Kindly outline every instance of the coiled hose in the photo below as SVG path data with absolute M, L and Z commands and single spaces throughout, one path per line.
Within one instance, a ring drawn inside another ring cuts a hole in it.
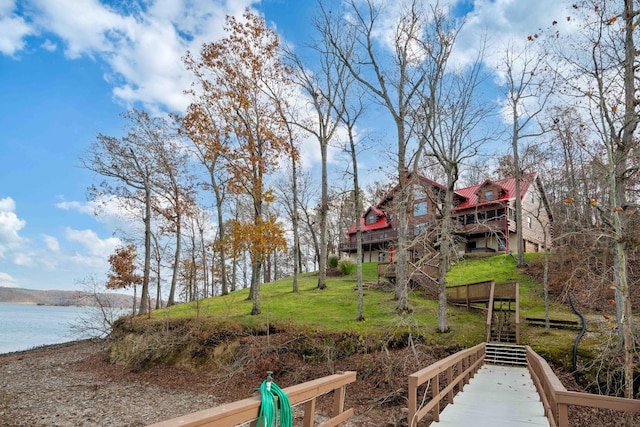
M 259 389 L 261 393 L 261 404 L 259 414 L 257 421 L 257 427 L 275 427 L 278 425 L 281 427 L 292 427 L 292 416 L 290 403 L 287 394 L 281 390 L 279 386 L 271 379 L 272 372 L 268 371 L 267 378 L 262 384 Z

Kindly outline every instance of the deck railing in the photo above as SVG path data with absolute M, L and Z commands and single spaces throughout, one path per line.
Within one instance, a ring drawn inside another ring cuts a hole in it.
M 334 427 L 350 418 L 354 413 L 353 407 L 344 411 L 344 403 L 346 392 L 346 385 L 355 382 L 357 373 L 353 371 L 346 371 L 282 389 L 288 396 L 291 406 L 303 405 L 304 412 L 303 427 L 313 427 L 315 414 L 316 398 L 333 391 L 333 399 L 332 418 L 323 423 L 318 427 Z M 187 427 L 200 427 L 204 426 L 219 427 L 231 427 L 250 422 L 252 426 L 255 426 L 260 406 L 260 395 L 250 398 L 215 407 L 154 424 L 148 427 L 170 427 L 174 426 Z
M 485 342 L 473 347 L 453 354 L 421 370 L 410 375 L 408 379 L 408 427 L 415 427 L 419 421 L 431 412 L 434 421 L 438 422 L 441 409 L 441 402 L 446 396 L 448 404 L 454 401 L 454 389 L 457 385 L 457 392 L 461 391 L 482 365 L 484 361 L 485 349 Z M 431 399 L 422 398 L 418 403 L 418 388 L 427 382 L 427 388 L 423 393 L 424 397 L 430 389 Z M 443 372 L 446 377 L 445 384 L 440 385 L 440 376 Z
M 478 302 L 486 302 L 489 300 L 491 289 L 495 281 L 485 281 L 473 283 L 446 287 L 447 301 L 452 304 L 464 304 L 469 310 L 471 303 Z
M 551 427 L 569 427 L 568 410 L 569 405 L 606 409 L 624 412 L 640 413 L 640 401 L 638 400 L 569 391 L 564 387 L 544 358 L 527 346 L 527 359 L 532 379 L 540 396 Z

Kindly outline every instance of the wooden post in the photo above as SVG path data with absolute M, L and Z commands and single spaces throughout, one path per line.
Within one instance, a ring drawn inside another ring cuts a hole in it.
M 558 427 L 567 427 L 569 426 L 568 419 L 568 405 L 564 403 L 559 403 L 557 405 Z
M 491 330 L 493 311 L 493 305 L 495 289 L 495 281 L 491 280 L 489 300 L 488 304 L 487 323 L 487 337 L 486 342 L 490 342 L 491 338 Z
M 409 427 L 414 427 L 417 425 L 417 421 L 415 417 L 417 410 L 417 396 L 418 378 L 410 376 L 408 379 L 408 413 Z
M 333 402 L 333 406 L 332 417 L 335 417 L 342 413 L 344 409 L 344 401 L 346 393 L 346 390 L 344 386 L 334 390 Z
M 447 381 L 448 385 L 452 384 L 453 382 L 453 365 L 449 367 L 448 368 L 446 372 L 447 376 Z M 453 404 L 453 400 L 454 396 L 453 387 L 451 387 L 447 395 L 448 397 L 448 402 L 449 404 Z
M 436 374 L 433 379 L 432 384 L 432 399 L 436 399 L 436 397 L 439 393 L 440 388 L 439 387 L 439 375 Z M 438 399 L 433 409 L 433 414 L 432 414 L 434 422 L 439 422 L 440 406 L 440 400 Z
M 516 305 L 515 309 L 516 335 L 516 344 L 520 344 L 520 316 L 519 305 L 520 307 L 519 300 L 519 282 L 515 280 L 515 293 Z
M 313 427 L 314 423 L 316 399 L 314 398 L 304 404 L 304 412 L 303 427 Z

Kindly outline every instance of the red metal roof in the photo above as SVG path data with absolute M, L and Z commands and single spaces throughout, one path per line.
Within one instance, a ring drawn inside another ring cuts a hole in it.
M 376 230 L 386 228 L 391 226 L 390 222 L 389 222 L 387 217 L 384 212 L 376 207 L 370 206 L 360 218 L 360 226 L 362 232 Z M 369 224 L 365 224 L 365 220 L 370 210 L 371 211 L 375 212 L 378 217 L 376 222 Z M 346 234 L 352 234 L 356 232 L 356 227 L 354 223 L 350 228 Z
M 461 204 L 455 207 L 454 211 L 458 211 L 508 201 L 515 198 L 515 178 L 508 178 L 500 180 L 486 180 L 480 184 L 456 190 L 455 193 L 465 200 Z M 361 232 L 383 229 L 391 226 L 391 224 L 382 210 L 377 207 L 371 206 L 365 212 L 360 219 Z M 478 190 L 488 184 L 499 186 L 504 190 L 500 198 L 478 204 Z M 525 196 L 530 186 L 537 177 L 537 173 L 530 173 L 523 175 L 521 183 L 521 199 Z M 370 210 L 374 212 L 378 215 L 377 222 L 370 224 L 365 224 L 365 219 Z M 444 186 L 419 174 L 420 179 L 440 188 L 444 188 Z M 386 201 L 397 188 L 396 185 L 378 205 L 379 206 Z M 356 228 L 354 223 L 346 234 L 352 234 L 356 232 Z
M 458 206 L 453 210 L 462 210 L 510 200 L 515 198 L 515 192 L 516 182 L 514 177 L 501 180 L 486 180 L 480 184 L 456 190 L 455 193 L 461 196 L 466 200 Z M 481 203 L 478 203 L 478 190 L 489 183 L 501 187 L 504 191 L 500 198 L 494 200 Z M 520 198 L 524 197 L 530 186 L 535 180 L 537 176 L 537 173 L 524 174 L 521 181 Z

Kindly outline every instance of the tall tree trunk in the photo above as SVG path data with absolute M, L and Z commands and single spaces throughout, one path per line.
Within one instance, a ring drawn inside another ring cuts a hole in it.
M 176 225 L 175 244 L 174 260 L 172 276 L 170 291 L 167 303 L 167 306 L 171 306 L 175 304 L 175 291 L 177 284 L 178 274 L 180 266 L 181 246 L 182 237 L 181 234 L 181 215 L 177 213 Z
M 139 314 L 146 314 L 149 310 L 149 285 L 150 273 L 151 251 L 151 192 L 150 185 L 147 179 L 145 179 L 145 207 L 144 222 L 145 226 L 144 241 L 144 252 L 145 250 L 143 273 L 143 280 L 140 305 Z
M 255 261 L 252 266 L 251 287 L 250 291 L 252 303 L 251 315 L 257 315 L 261 314 L 260 301 L 260 274 L 262 265 L 262 261 Z
M 409 186 L 407 181 L 409 177 L 406 165 L 406 142 L 404 114 L 396 116 L 395 120 L 396 124 L 398 145 L 397 160 L 398 164 L 397 169 L 399 186 L 398 189 L 397 215 L 398 221 L 396 255 L 397 253 L 396 273 L 395 297 L 397 301 L 396 310 L 399 313 L 406 313 L 410 311 L 408 304 L 408 279 L 406 270 L 408 259 L 408 196 Z
M 219 265 L 221 285 L 221 294 L 226 296 L 229 292 L 228 287 L 228 281 L 226 271 L 226 251 L 224 246 L 225 232 L 223 213 L 223 198 L 219 187 L 216 182 L 215 178 L 212 174 L 211 180 L 213 185 L 216 202 L 216 207 L 218 223 L 218 228 L 219 244 L 217 248 L 219 252 Z
M 525 263 L 524 260 L 523 223 L 521 192 L 521 187 L 522 171 L 520 165 L 518 141 L 519 143 L 518 128 L 518 123 L 515 117 L 519 117 L 514 113 L 514 118 L 512 140 L 513 161 L 515 185 L 515 213 L 516 217 L 517 263 L 517 267 L 523 267 Z M 513 108 L 516 109 L 518 105 L 514 103 Z M 505 233 L 509 233 L 507 229 Z
M 294 246 L 293 251 L 294 256 L 293 263 L 293 292 L 298 294 L 299 290 L 298 277 L 300 273 L 300 266 L 301 262 L 300 249 L 299 224 L 298 204 L 297 173 L 296 159 L 292 155 L 292 190 L 293 196 L 292 205 L 292 222 Z
M 327 144 L 322 142 L 320 145 L 321 149 L 322 167 L 321 190 L 320 227 L 320 243 L 319 266 L 319 275 L 317 289 L 326 289 L 326 278 L 328 238 L 327 220 L 329 208 L 328 204 L 327 161 Z
M 441 210 L 439 246 L 438 283 L 438 332 L 449 332 L 447 313 L 446 275 L 450 269 L 452 256 L 453 247 L 453 239 L 451 234 L 452 212 L 454 189 L 457 178 L 457 166 L 453 166 L 453 171 L 450 167 L 447 171 L 447 187 L 444 202 Z

